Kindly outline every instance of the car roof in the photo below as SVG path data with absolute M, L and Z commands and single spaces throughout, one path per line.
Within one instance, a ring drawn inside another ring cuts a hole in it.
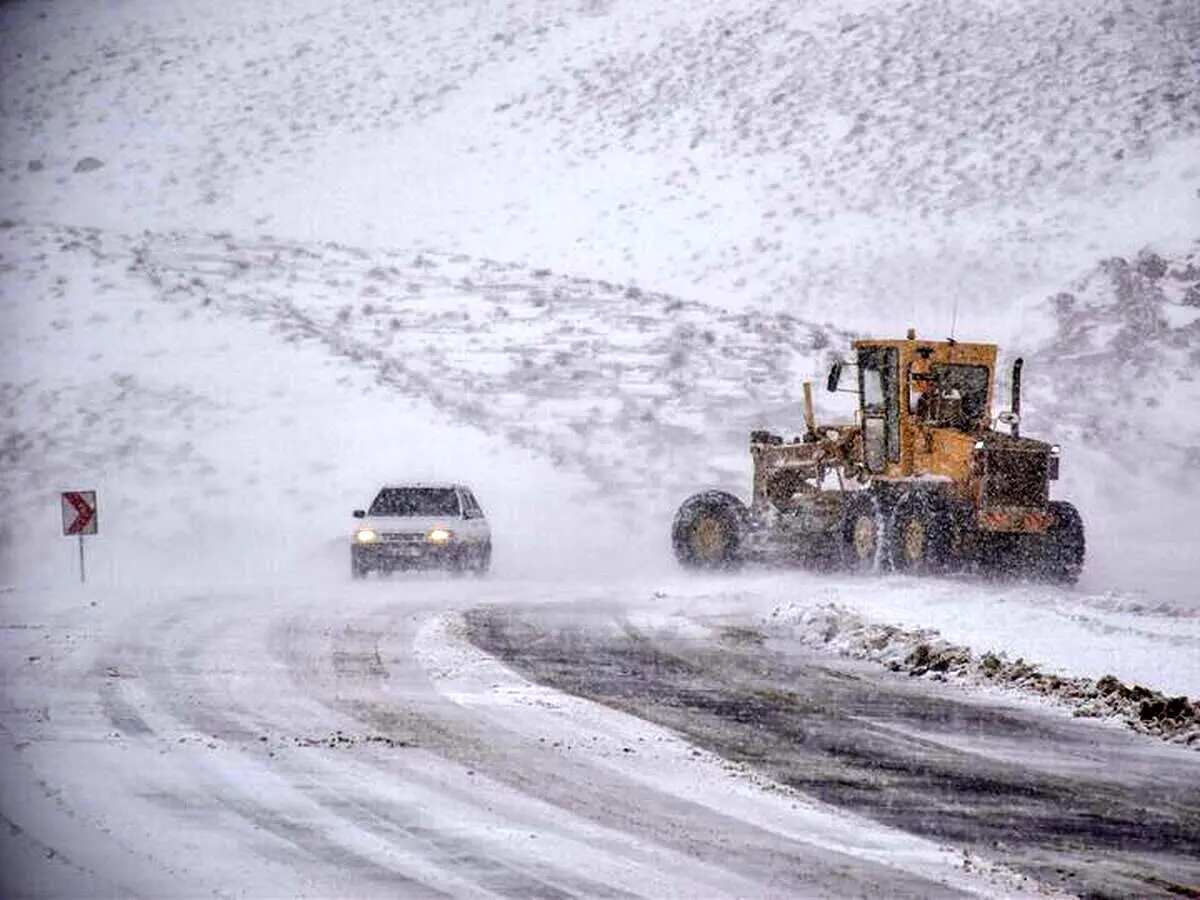
M 381 490 L 396 489 L 424 488 L 441 489 L 465 489 L 466 486 L 455 482 L 446 482 L 418 481 L 416 482 L 390 482 L 382 485 Z

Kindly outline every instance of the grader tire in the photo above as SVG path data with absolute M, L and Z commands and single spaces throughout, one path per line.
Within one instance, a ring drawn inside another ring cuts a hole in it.
M 694 496 L 685 501 L 677 512 L 672 529 L 672 542 L 677 561 L 686 568 L 704 570 L 718 570 L 736 568 L 741 561 L 742 535 L 747 515 L 747 509 L 737 497 L 720 491 L 709 491 Z
M 842 525 L 844 556 L 847 565 L 851 570 L 859 572 L 878 572 L 886 567 L 887 560 L 885 550 L 888 532 L 887 523 L 878 498 L 864 493 L 856 496 L 849 502 Z
M 1040 574 L 1043 579 L 1056 584 L 1074 585 L 1080 577 L 1086 553 L 1086 539 L 1083 521 L 1077 509 L 1070 502 L 1052 501 L 1049 505 L 1052 522 L 1047 532 L 1040 567 Z
M 895 506 L 891 519 L 889 554 L 892 567 L 895 571 L 918 575 L 933 574 L 946 568 L 950 553 L 950 525 L 948 513 L 938 498 L 911 493 L 901 498 Z

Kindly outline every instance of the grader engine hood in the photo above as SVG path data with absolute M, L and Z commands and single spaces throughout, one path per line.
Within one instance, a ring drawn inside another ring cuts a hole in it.
M 1006 530 L 1044 530 L 1045 524 L 1035 517 L 1027 522 L 1027 513 L 1043 513 L 1049 501 L 1049 482 L 1058 478 L 1058 447 L 1044 442 L 989 431 L 975 443 L 973 470 L 980 483 L 981 525 Z

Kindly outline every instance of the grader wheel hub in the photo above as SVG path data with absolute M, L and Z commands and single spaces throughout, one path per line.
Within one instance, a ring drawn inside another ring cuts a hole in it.
M 692 536 L 693 547 L 700 558 L 710 560 L 719 558 L 725 548 L 726 541 L 724 527 L 718 519 L 707 516 L 698 519 L 693 527 Z
M 918 519 L 910 519 L 905 524 L 902 536 L 902 545 L 906 561 L 913 563 L 919 562 L 924 557 L 926 542 L 926 535 L 924 526 Z
M 865 516 L 860 516 L 855 523 L 853 533 L 853 543 L 857 559 L 867 562 L 874 558 L 876 547 L 876 525 L 872 518 Z

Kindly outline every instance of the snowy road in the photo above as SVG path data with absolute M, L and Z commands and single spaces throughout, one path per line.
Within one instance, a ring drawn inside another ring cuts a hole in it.
M 108 617 L 97 611 L 93 626 L 31 622 L 6 629 L 4 708 L 5 895 L 114 895 L 397 896 L 614 897 L 860 895 L 931 896 L 996 890 L 996 883 L 964 870 L 952 852 L 792 795 L 762 790 L 676 738 L 613 713 L 521 690 L 494 696 L 495 672 L 435 614 L 462 601 L 463 584 L 428 581 L 405 586 L 375 585 L 339 596 L 282 594 L 266 603 L 248 596 L 163 596 L 147 599 L 135 615 Z M 511 596 L 513 585 L 487 587 Z
M 689 666 L 646 665 L 656 654 L 627 654 L 629 632 L 616 624 L 655 620 L 652 608 L 596 616 L 637 591 L 608 587 L 417 579 L 341 587 L 282 590 L 272 596 L 164 592 L 137 597 L 104 595 L 82 620 L 78 609 L 38 614 L 36 593 L 5 598 L 3 724 L 4 896 L 441 896 L 558 897 L 1019 895 L 1035 883 L 988 861 L 979 833 L 940 833 L 879 807 L 913 795 L 912 779 L 878 791 L 879 804 L 822 791 L 845 810 L 809 797 L 816 780 L 850 784 L 829 760 L 809 752 L 810 783 L 794 790 L 717 755 L 750 758 L 730 745 L 739 725 L 677 701 L 686 691 L 702 695 L 757 655 L 676 633 L 633 641 L 678 656 L 724 660 L 707 686 Z M 938 773 L 954 762 L 962 791 L 937 801 L 954 805 L 956 823 L 1001 814 L 976 783 L 1028 771 L 1063 792 L 1082 785 L 1092 792 L 1079 815 L 1095 817 L 1093 834 L 1128 826 L 1137 786 L 1151 783 L 1175 804 L 1145 825 L 1175 846 L 1132 856 L 1156 875 L 1196 876 L 1180 858 L 1200 844 L 1195 754 L 1100 726 L 1080 726 L 1042 711 L 1011 708 L 976 717 L 1006 728 L 1003 742 L 985 728 L 972 731 L 979 746 L 950 747 L 948 734 L 907 734 L 893 718 L 888 748 L 864 741 L 861 772 L 894 762 L 895 748 Z M 617 711 L 527 682 L 464 639 L 467 600 L 487 603 L 493 636 L 545 677 L 549 658 L 574 687 L 679 729 L 671 732 Z M 882 734 L 865 708 L 851 715 L 856 690 L 829 695 L 832 667 L 805 676 L 828 704 L 812 726 L 830 745 Z M 907 708 L 984 710 L 987 706 L 904 686 Z M 1103 841 L 1074 854 L 1082 882 L 1106 868 L 1088 853 L 1114 849 Z M 541 630 L 538 617 L 502 611 L 518 596 L 543 596 Z M 1036 820 L 1042 805 L 1028 802 L 1006 823 L 1012 835 Z M 889 690 L 878 669 L 853 678 L 878 700 Z M 624 672 L 625 700 L 595 687 Z M 866 816 L 881 818 L 928 837 L 874 823 Z M 1027 833 L 1022 855 L 1039 849 Z
M 1002 863 L 1071 894 L 1092 897 L 1169 896 L 1168 886 L 1185 895 L 1200 882 L 1200 763 L 1192 750 L 1156 746 L 1142 737 L 994 695 L 964 693 L 961 686 L 930 683 L 874 665 L 830 656 L 755 627 L 747 616 L 635 614 L 616 608 L 590 612 L 492 608 L 469 614 L 473 640 L 534 678 L 664 725 L 728 759 L 754 767 L 778 782 L 880 821 Z

